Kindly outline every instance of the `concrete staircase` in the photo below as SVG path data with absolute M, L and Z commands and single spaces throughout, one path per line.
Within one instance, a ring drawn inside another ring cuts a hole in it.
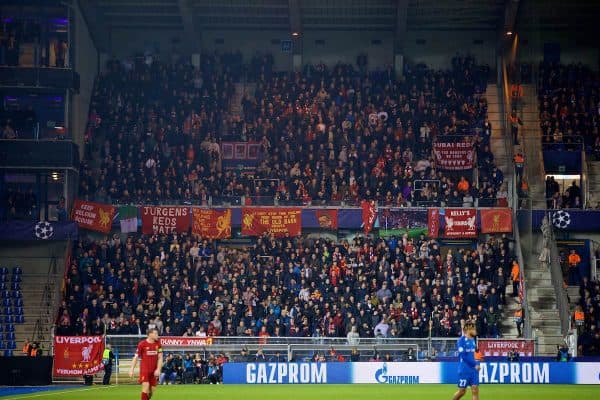
M 235 92 L 231 100 L 230 107 L 230 113 L 235 116 L 237 116 L 242 120 L 244 116 L 242 106 L 242 101 L 245 95 L 249 95 L 250 97 L 254 97 L 255 92 L 256 88 L 256 83 L 238 82 L 234 84 L 235 86 Z
M 522 105 L 519 110 L 518 113 L 523 123 L 519 130 L 519 137 L 520 145 L 515 147 L 515 152 L 518 148 L 523 152 L 526 162 L 526 171 L 525 173 L 528 178 L 529 190 L 529 198 L 531 199 L 533 208 L 546 208 L 545 195 L 545 175 L 542 154 L 541 136 L 539 116 L 539 109 L 536 89 L 534 85 L 522 85 L 523 89 L 523 94 Z
M 512 339 L 516 339 L 518 336 L 518 332 L 513 317 L 518 304 L 518 298 L 512 298 L 512 284 L 509 284 L 506 289 L 506 296 L 507 304 L 503 308 L 502 312 L 503 316 L 502 320 L 500 322 L 500 329 L 503 338 Z
M 506 131 L 504 115 L 502 111 L 502 93 L 496 84 L 488 84 L 486 91 L 486 97 L 488 105 L 488 118 L 492 126 L 492 136 L 490 142 L 490 146 L 491 150 L 494 155 L 494 160 L 497 167 L 504 173 L 505 181 L 509 181 L 509 178 L 513 175 L 514 169 L 512 163 L 512 155 L 507 153 L 505 142 L 505 137 Z
M 561 332 L 561 324 L 557 306 L 555 289 L 552 283 L 550 270 L 542 267 L 539 262 L 538 259 L 543 244 L 543 240 L 541 232 L 534 232 L 530 238 L 530 232 L 523 232 L 521 235 L 521 244 L 523 251 L 525 280 L 527 287 L 527 294 L 532 332 L 538 339 L 538 355 L 542 356 L 547 355 L 554 355 L 556 352 L 556 345 L 562 343 L 563 339 Z M 528 249 L 529 243 L 531 243 L 531 249 Z
M 600 203 L 600 161 L 596 161 L 593 157 L 588 155 L 586 158 L 587 168 L 587 183 L 588 187 L 587 192 L 588 197 L 587 202 L 587 206 L 590 208 L 596 208 L 596 205 Z
M 50 353 L 52 346 L 52 331 L 60 298 L 60 292 L 65 261 L 66 242 L 31 242 L 29 243 L 13 243 L 0 245 L 0 263 L 10 269 L 18 264 L 23 269 L 21 286 L 25 322 L 21 324 L 15 324 L 15 332 L 17 347 L 15 354 L 20 354 L 20 350 L 25 339 L 39 341 L 44 354 Z

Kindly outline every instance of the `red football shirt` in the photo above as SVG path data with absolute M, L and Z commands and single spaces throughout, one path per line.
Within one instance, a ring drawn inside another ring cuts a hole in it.
M 145 340 L 140 341 L 137 347 L 136 354 L 137 357 L 140 358 L 140 371 L 153 372 L 157 367 L 159 354 L 162 353 L 162 348 L 159 340 L 151 344 L 147 339 L 143 339 Z

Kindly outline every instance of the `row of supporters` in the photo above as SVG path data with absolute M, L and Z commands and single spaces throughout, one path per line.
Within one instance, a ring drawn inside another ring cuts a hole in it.
M 82 228 L 109 233 L 117 214 L 122 232 L 138 232 L 138 214 L 141 220 L 141 232 L 145 234 L 162 234 L 188 232 L 191 227 L 192 233 L 207 238 L 216 239 L 231 238 L 232 226 L 241 228 L 241 234 L 248 236 L 259 236 L 265 233 L 269 233 L 279 237 L 300 235 L 303 228 L 317 228 L 330 229 L 347 228 L 362 229 L 367 234 L 375 227 L 393 234 L 397 231 L 419 230 L 437 238 L 443 228 L 443 236 L 450 238 L 474 238 L 479 233 L 512 233 L 512 211 L 508 208 L 494 208 L 477 210 L 473 208 L 386 209 L 377 209 L 375 203 L 364 201 L 360 209 L 307 209 L 288 207 L 249 207 L 214 209 L 174 206 L 125 206 L 118 209 L 113 206 L 77 200 L 72 211 L 72 219 Z

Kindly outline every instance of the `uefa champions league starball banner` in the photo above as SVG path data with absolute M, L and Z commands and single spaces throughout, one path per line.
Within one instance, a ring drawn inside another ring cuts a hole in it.
M 371 384 L 456 384 L 458 380 L 458 362 L 389 362 L 327 363 L 295 362 L 297 363 L 227 363 L 223 365 L 223 383 L 228 384 L 348 384 L 352 383 Z M 600 363 L 521 362 L 482 362 L 479 376 L 481 385 L 490 384 L 600 384 Z
M 517 211 L 517 216 L 520 226 L 526 226 L 530 218 L 533 229 L 540 229 L 544 216 L 548 215 L 550 221 L 553 227 L 560 231 L 583 232 L 593 232 L 600 231 L 600 210 L 588 210 L 566 209 L 558 210 L 535 210 L 531 211 L 531 217 L 528 211 L 524 210 Z

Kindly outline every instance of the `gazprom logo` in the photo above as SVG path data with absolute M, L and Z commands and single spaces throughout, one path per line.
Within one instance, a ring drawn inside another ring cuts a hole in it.
M 411 375 L 388 375 L 388 368 L 387 363 L 383 363 L 382 368 L 376 370 L 375 375 L 375 379 L 378 383 L 389 384 L 419 384 L 419 376 Z

